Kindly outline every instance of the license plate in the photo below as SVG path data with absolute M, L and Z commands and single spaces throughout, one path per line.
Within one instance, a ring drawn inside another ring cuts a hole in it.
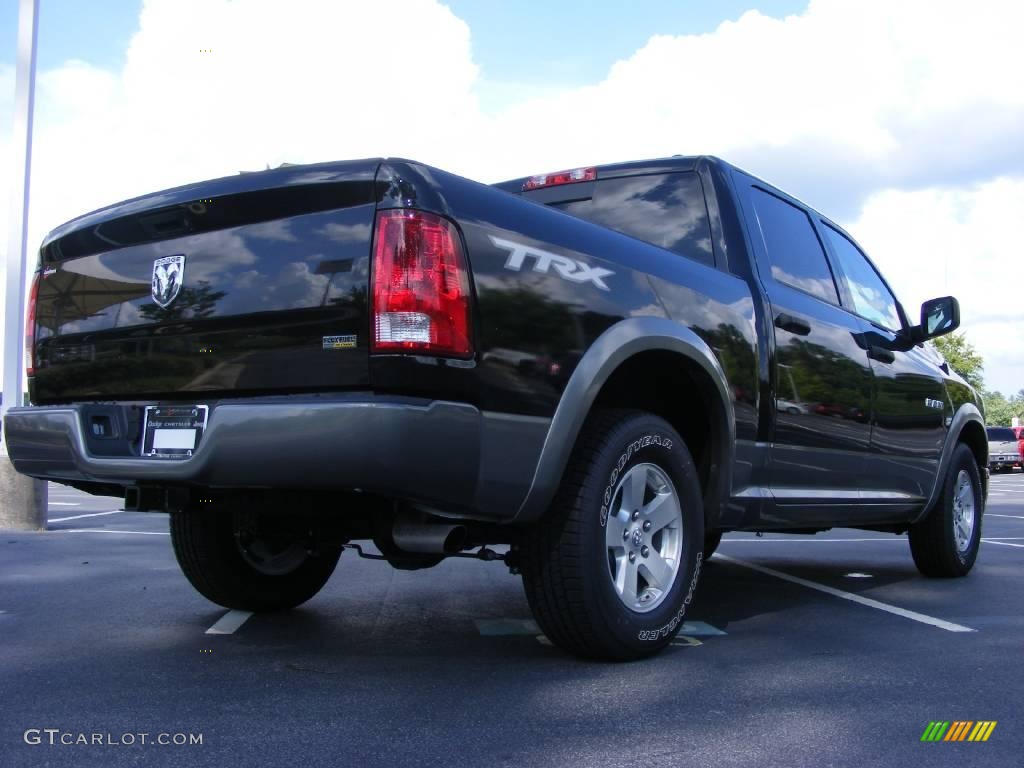
M 142 456 L 168 458 L 190 458 L 198 446 L 206 426 L 208 411 L 208 405 L 170 405 L 168 406 L 147 406 L 144 415 Z

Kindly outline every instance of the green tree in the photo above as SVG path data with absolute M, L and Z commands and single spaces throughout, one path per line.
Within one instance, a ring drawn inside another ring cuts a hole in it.
M 1006 426 L 1011 424 L 1014 416 L 1024 420 L 1024 398 L 1015 395 L 1008 399 L 998 391 L 983 393 L 985 408 L 986 423 L 991 426 Z
M 980 392 L 983 387 L 983 380 L 984 360 L 974 347 L 966 338 L 963 333 L 956 333 L 936 338 L 933 342 L 938 350 L 943 356 L 951 368 Z

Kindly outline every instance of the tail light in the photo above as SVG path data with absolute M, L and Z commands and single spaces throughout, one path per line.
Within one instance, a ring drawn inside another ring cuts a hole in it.
M 26 376 L 33 376 L 35 367 L 35 329 L 36 309 L 40 280 L 40 275 L 38 271 L 34 276 L 30 291 L 25 330 L 25 354 Z
M 523 191 L 527 191 L 546 187 L 597 180 L 597 169 L 593 167 L 587 167 L 530 177 L 523 185 Z
M 378 213 L 374 241 L 373 276 L 373 335 L 372 350 L 376 352 L 420 352 L 459 357 L 471 357 L 469 280 L 459 236 L 451 222 L 435 214 L 411 210 L 387 210 Z

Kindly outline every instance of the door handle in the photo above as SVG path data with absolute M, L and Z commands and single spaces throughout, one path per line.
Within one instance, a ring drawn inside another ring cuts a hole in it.
M 895 354 L 891 351 L 875 345 L 868 346 L 867 354 L 870 359 L 889 364 L 893 363 L 895 360 Z
M 807 321 L 784 312 L 776 315 L 774 322 L 775 326 L 794 334 L 804 336 L 809 335 L 811 331 L 811 326 Z

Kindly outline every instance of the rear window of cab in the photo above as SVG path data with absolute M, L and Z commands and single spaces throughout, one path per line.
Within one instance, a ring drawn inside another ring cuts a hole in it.
M 546 189 L 537 201 L 575 216 L 712 266 L 714 262 L 709 218 L 700 179 L 695 172 L 675 172 L 600 179 L 593 182 Z M 524 198 L 535 197 L 531 192 L 524 192 Z M 554 188 L 565 195 L 554 196 Z

